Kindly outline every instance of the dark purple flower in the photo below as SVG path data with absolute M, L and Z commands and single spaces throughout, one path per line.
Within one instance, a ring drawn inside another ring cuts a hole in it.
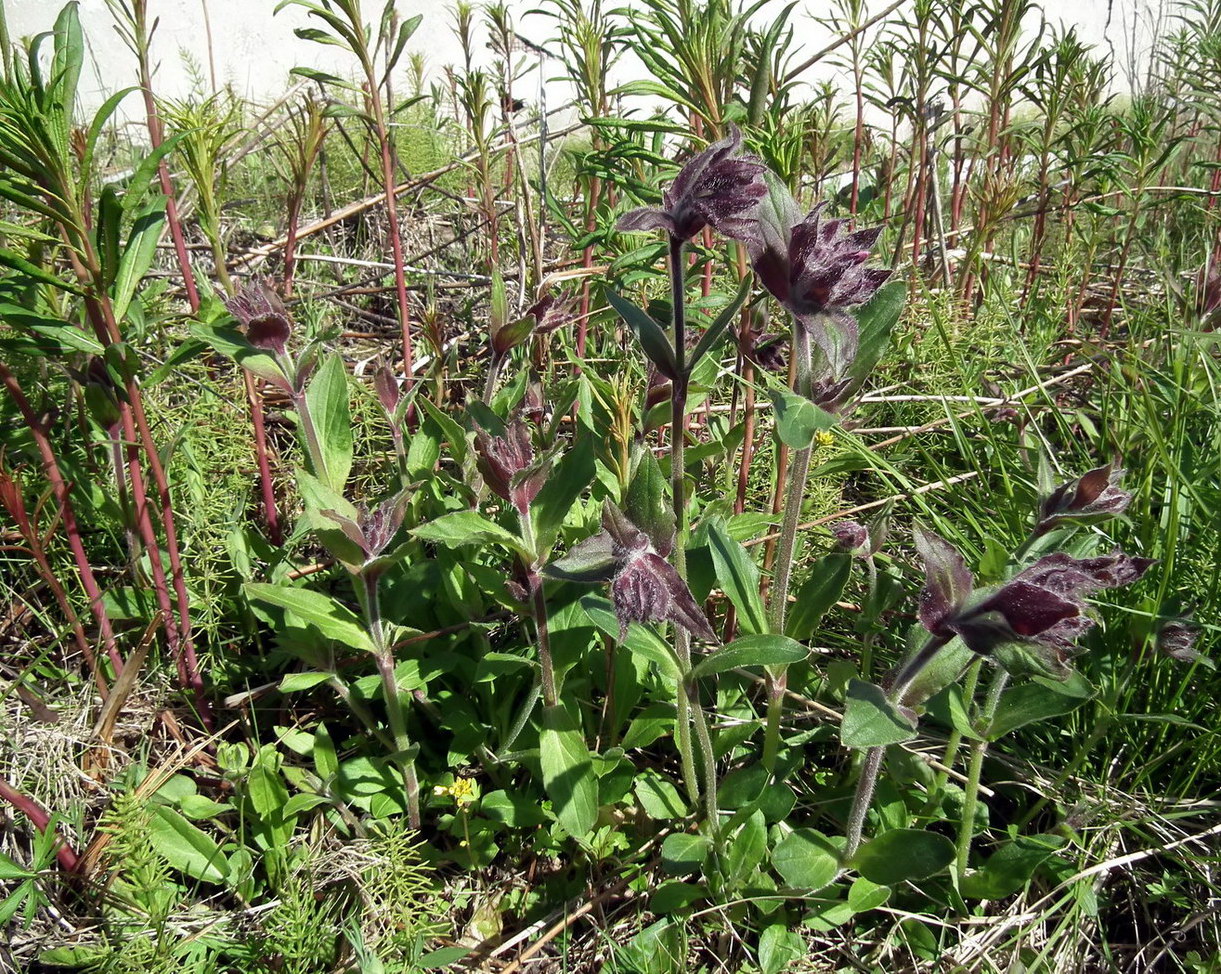
M 624 214 L 617 223 L 620 231 L 643 231 L 661 228 L 680 241 L 689 241 L 709 225 L 726 237 L 747 241 L 753 239 L 756 231 L 754 211 L 767 192 L 763 177 L 766 168 L 762 161 L 753 156 L 739 154 L 742 140 L 740 131 L 731 124 L 728 136 L 691 158 L 682 168 L 672 184 L 663 192 L 662 208 L 639 208 Z
M 1123 586 L 1139 579 L 1154 561 L 1130 556 L 1118 551 L 1094 558 L 1077 558 L 1062 552 L 1047 555 L 983 598 L 972 592 L 973 580 L 959 553 L 936 535 L 922 530 L 917 534 L 917 544 L 926 562 L 927 584 L 921 596 L 920 620 L 931 633 L 947 637 L 957 634 L 972 651 L 986 655 L 1013 644 L 1024 645 L 1042 672 L 1066 677 L 1075 642 L 1095 624 L 1086 611 L 1086 599 L 1096 591 Z
M 506 425 L 503 435 L 492 435 L 481 429 L 475 436 L 476 464 L 488 487 L 494 494 L 511 503 L 518 512 L 524 516 L 545 482 L 548 465 L 535 465 L 535 455 L 528 427 L 518 419 Z
M 788 189 L 777 181 L 771 181 L 769 198 L 759 209 L 759 234 L 747 242 L 755 272 L 761 282 L 809 333 L 826 358 L 826 372 L 832 381 L 839 381 L 855 358 L 859 339 L 857 322 L 847 309 L 868 301 L 891 275 L 888 269 L 865 266 L 882 228 L 850 231 L 846 220 L 822 218 L 823 203 L 802 217 Z
M 244 283 L 233 297 L 225 302 L 228 310 L 245 327 L 247 339 L 253 346 L 282 355 L 286 354 L 287 344 L 292 332 L 292 320 L 281 298 L 267 279 L 261 278 Z
M 1048 530 L 1067 518 L 1075 520 L 1099 521 L 1121 514 L 1130 505 L 1132 494 L 1116 486 L 1125 471 L 1109 464 L 1091 470 L 1078 479 L 1058 487 L 1040 503 L 1040 531 Z
M 613 606 L 620 626 L 620 639 L 625 638 L 630 622 L 671 622 L 684 627 L 695 636 L 714 643 L 717 639 L 704 613 L 677 572 L 666 560 L 674 542 L 661 539 L 657 545 L 616 506 L 607 500 L 603 507 L 602 531 L 577 545 L 568 554 L 546 568 L 547 574 L 562 579 L 585 582 L 610 581 Z
M 763 332 L 764 326 L 760 318 L 752 315 L 749 323 L 739 337 L 739 343 L 742 355 L 756 366 L 765 371 L 779 374 L 787 372 L 786 340 L 779 334 Z

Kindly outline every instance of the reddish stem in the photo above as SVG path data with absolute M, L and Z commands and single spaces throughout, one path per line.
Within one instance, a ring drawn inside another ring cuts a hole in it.
M 58 506 L 64 529 L 84 589 L 108 655 L 117 674 L 122 671 L 123 662 L 118 650 L 112 625 L 103 601 L 103 596 L 84 548 L 67 485 L 61 473 L 55 454 L 44 426 L 34 411 L 15 377 L 4 364 L 0 362 L 0 378 L 23 417 L 37 447 Z
M 4 781 L 0 779 L 0 798 L 7 802 L 13 807 L 27 816 L 40 831 L 45 833 L 50 826 L 50 816 L 37 802 L 14 789 Z M 56 856 L 62 867 L 69 872 L 77 872 L 81 859 L 63 837 L 56 832 L 59 843 Z

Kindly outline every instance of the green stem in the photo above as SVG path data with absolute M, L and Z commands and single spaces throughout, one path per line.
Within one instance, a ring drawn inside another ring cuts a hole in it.
M 395 760 L 401 767 L 407 803 L 408 823 L 412 829 L 418 830 L 421 825 L 419 801 L 419 784 L 414 761 L 410 753 L 411 742 L 407 732 L 404 709 L 397 682 L 393 652 L 386 644 L 381 614 L 377 573 L 360 576 L 363 587 L 362 607 L 365 611 L 366 621 L 375 649 L 374 655 L 382 683 L 387 711 L 395 746 Z
M 685 584 L 687 579 L 686 548 L 688 529 L 688 514 L 685 499 L 685 429 L 687 390 L 685 339 L 685 307 L 684 241 L 670 237 L 670 261 L 673 319 L 673 337 L 677 375 L 672 382 L 671 441 L 671 487 L 676 534 L 672 556 L 673 567 Z M 698 698 L 689 693 L 685 677 L 691 668 L 690 635 L 684 627 L 674 625 L 675 650 L 681 670 L 676 687 L 676 711 L 675 742 L 679 752 L 684 784 L 692 803 L 698 802 L 700 794 L 691 735 L 692 712 L 699 708 Z
M 531 564 L 527 565 L 528 583 L 531 596 L 538 644 L 542 696 L 545 707 L 550 708 L 558 704 L 557 685 L 551 651 L 547 610 L 543 589 L 543 581 L 536 568 L 540 556 L 536 549 L 536 541 L 530 509 L 518 510 L 520 526 L 527 550 L 531 553 Z
M 879 614 L 878 601 L 878 577 L 876 564 L 873 555 L 871 554 L 864 559 L 867 575 L 867 607 L 864 620 L 868 626 L 867 631 L 863 633 L 860 671 L 862 679 L 868 681 L 871 675 L 872 667 L 873 645 L 876 633 L 876 625 Z
M 987 740 L 976 740 L 971 743 L 961 820 L 958 835 L 955 871 L 959 884 L 964 879 L 968 868 L 971 842 L 974 832 L 974 826 L 983 761 L 988 747 Z M 1008 682 L 1009 673 L 998 668 L 989 689 L 975 726 L 985 729 L 994 716 L 1002 694 Z
M 981 656 L 971 663 L 966 672 L 962 692 L 962 699 L 965 706 L 970 707 L 976 691 L 983 660 Z M 962 741 L 962 735 L 957 729 L 950 731 L 942 759 L 942 764 L 947 769 L 952 768 Z M 940 799 L 949 778 L 947 771 L 938 771 L 924 808 L 924 814 L 928 814 Z
M 847 838 L 843 855 L 844 862 L 850 860 L 859 847 L 862 839 L 864 823 L 873 795 L 885 750 L 884 746 L 868 748 L 854 795 L 848 819 Z M 948 637 L 934 635 L 930 637 L 923 647 L 903 666 L 887 696 L 893 704 L 900 703 L 906 691 L 921 671 L 950 641 Z
M 295 392 L 292 397 L 293 406 L 297 414 L 300 427 L 313 474 L 320 479 L 324 479 L 326 475 L 326 470 L 321 447 L 316 428 L 313 422 L 306 397 L 304 392 Z
M 885 746 L 868 748 L 865 759 L 854 795 L 847 826 L 845 847 L 843 854 L 844 861 L 850 860 L 855 854 L 861 843 L 865 819 L 872 799 L 885 751 Z
M 798 529 L 804 501 L 813 447 L 808 446 L 795 451 L 792 458 L 783 519 L 775 563 L 775 570 L 768 609 L 768 622 L 772 633 L 783 634 L 790 584 L 797 546 Z M 787 666 L 778 666 L 769 671 L 769 690 L 762 762 L 769 775 L 774 772 L 778 750 L 785 689 L 787 685 Z M 794 389 L 797 394 L 808 397 L 812 391 L 812 370 L 810 336 L 807 326 L 795 321 L 792 344 L 795 364 Z

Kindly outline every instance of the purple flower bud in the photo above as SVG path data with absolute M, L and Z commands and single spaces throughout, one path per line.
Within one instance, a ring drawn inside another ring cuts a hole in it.
M 1040 521 L 1040 531 L 1046 531 L 1066 518 L 1098 521 L 1122 514 L 1130 504 L 1132 495 L 1116 486 L 1125 471 L 1109 464 L 1091 470 L 1081 477 L 1059 487 L 1041 502 L 1039 511 Z
M 855 554 L 869 554 L 869 533 L 867 528 L 858 522 L 845 520 L 834 523 L 829 527 L 839 549 Z
M 826 360 L 825 377 L 838 382 L 856 357 L 859 338 L 857 321 L 846 309 L 867 302 L 890 276 L 890 270 L 865 266 L 882 228 L 878 227 L 850 232 L 846 219 L 823 220 L 821 203 L 803 218 L 787 188 L 778 181 L 771 181 L 769 199 L 760 207 L 759 233 L 747 242 L 755 272 L 763 284 L 809 333 Z
M 393 372 L 388 365 L 383 364 L 374 374 L 373 382 L 375 391 L 379 401 L 385 411 L 392 418 L 401 400 L 401 391 Z
M 319 512 L 338 526 L 345 536 L 363 552 L 366 563 L 376 560 L 387 548 L 402 524 L 406 511 L 406 493 L 400 493 L 385 500 L 372 509 L 361 503 L 355 520 L 332 509 L 325 509 Z
M 292 320 L 281 298 L 266 278 L 260 278 L 243 284 L 235 295 L 225 302 L 228 310 L 245 328 L 248 341 L 254 346 L 281 355 L 286 354 L 287 343 L 292 333 Z
M 575 317 L 574 309 L 576 298 L 575 294 L 565 294 L 558 295 L 550 294 L 544 296 L 525 312 L 536 320 L 535 333 L 544 335 L 551 333 L 573 321 Z
M 709 225 L 726 237 L 746 241 L 755 238 L 754 210 L 767 191 L 763 177 L 766 167 L 757 157 L 739 154 L 742 138 L 739 130 L 731 124 L 727 137 L 694 156 L 683 166 L 675 180 L 663 194 L 663 206 L 659 208 L 640 208 L 624 214 L 617 223 L 620 231 L 641 231 L 663 228 L 676 240 L 689 241 Z
M 740 338 L 741 351 L 745 358 L 764 371 L 780 374 L 787 373 L 786 341 L 783 336 L 773 333 L 763 333 L 761 324 L 753 320 L 746 331 Z
M 953 619 L 972 592 L 974 580 L 961 555 L 954 547 L 934 533 L 918 525 L 915 532 L 916 547 L 925 564 L 926 583 L 920 595 L 919 619 L 928 631 L 936 635 L 947 635 L 946 623 Z
M 481 429 L 476 435 L 475 440 L 477 466 L 488 487 L 494 494 L 511 503 L 518 512 L 524 516 L 545 482 L 546 468 L 536 468 L 534 464 L 535 456 L 528 427 L 521 420 L 516 420 L 506 426 L 504 435 L 494 436 Z

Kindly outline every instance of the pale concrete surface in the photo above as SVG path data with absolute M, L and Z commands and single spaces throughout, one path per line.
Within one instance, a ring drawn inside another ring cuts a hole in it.
M 347 76 L 355 69 L 351 58 L 339 49 L 300 40 L 293 35 L 293 27 L 320 23 L 295 6 L 273 15 L 276 0 L 149 0 L 150 14 L 161 20 L 154 38 L 154 56 L 160 67 L 154 82 L 159 95 L 179 98 L 192 92 L 192 69 L 209 89 L 213 72 L 219 85 L 231 84 L 237 93 L 259 102 L 271 101 L 288 87 L 290 67 L 301 64 Z M 1114 53 L 1122 79 L 1134 30 L 1138 50 L 1144 47 L 1152 27 L 1169 9 L 1156 0 L 1079 0 L 1073 3 L 1045 0 L 1045 12 L 1050 21 L 1077 25 L 1084 39 Z M 92 59 L 81 78 L 81 95 L 86 107 L 96 107 L 109 93 L 134 82 L 134 59 L 114 30 L 106 0 L 80 0 L 80 13 Z M 451 30 L 451 3 L 438 0 L 399 0 L 398 9 L 403 17 L 420 13 L 424 19 L 408 47 L 425 53 L 430 78 L 437 79 L 444 65 L 460 61 L 460 47 Z M 15 39 L 50 29 L 62 4 L 61 0 L 2 0 Z M 802 0 L 793 17 L 799 39 L 810 52 L 825 45 L 831 35 L 813 19 L 827 10 L 826 0 Z M 538 0 L 510 0 L 510 9 L 518 11 L 518 32 L 535 42 L 545 42 L 553 27 L 549 17 L 527 14 Z M 626 59 L 617 66 L 616 81 L 641 76 L 641 64 Z M 521 93 L 532 101 L 538 80 L 533 72 L 519 83 Z M 554 106 L 567 99 L 565 87 L 552 82 L 547 101 Z M 363 0 L 367 20 L 378 16 L 381 0 Z M 480 29 L 478 45 L 484 58 L 486 37 Z M 870 0 L 873 9 L 882 9 L 885 0 Z M 132 99 L 129 113 L 139 108 Z M 553 63 L 548 75 L 559 73 Z

